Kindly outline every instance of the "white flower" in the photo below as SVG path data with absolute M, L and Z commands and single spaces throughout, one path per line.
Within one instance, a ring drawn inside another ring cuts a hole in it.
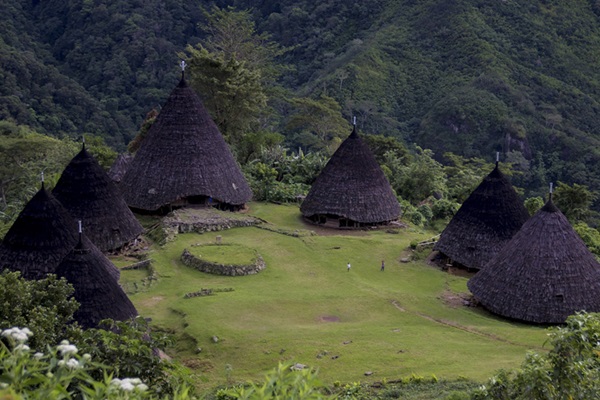
M 40 360 L 44 355 L 44 354 L 40 352 L 36 352 L 33 356 L 34 359 Z
M 17 327 L 12 327 L 14 328 L 7 329 L 2 331 L 2 336 L 9 338 L 11 338 L 16 341 L 20 343 L 22 343 L 26 342 L 29 337 L 33 335 L 31 331 L 27 328 L 25 328 L 21 329 Z
M 66 362 L 66 366 L 70 369 L 76 369 L 81 368 L 79 361 L 73 358 L 71 358 Z
M 144 392 L 148 390 L 148 386 L 142 383 L 141 383 L 136 386 L 136 390 L 141 391 L 139 392 Z
M 65 364 L 65 360 L 60 360 L 57 365 L 60 366 L 64 366 Z
M 26 352 L 30 350 L 30 347 L 22 343 L 18 345 L 13 349 L 17 352 Z
M 77 347 L 75 345 L 71 345 L 68 341 L 63 341 L 57 348 L 63 357 L 64 356 L 69 356 L 77 353 L 78 351 Z
M 122 381 L 124 382 L 121 382 L 120 388 L 125 391 L 132 391 L 136 388 L 135 387 L 132 383 Z
M 139 378 L 126 378 L 120 379 L 116 378 L 111 381 L 110 386 L 111 386 L 123 391 L 130 392 L 135 390 L 141 392 L 148 391 L 148 386 L 143 383 Z
M 91 355 L 89 353 L 85 353 L 84 355 L 83 353 L 83 359 L 87 361 L 91 360 Z

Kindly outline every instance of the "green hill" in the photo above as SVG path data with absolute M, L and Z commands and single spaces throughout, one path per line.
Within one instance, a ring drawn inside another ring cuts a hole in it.
M 294 68 L 280 79 L 290 95 L 317 96 L 325 93 L 339 101 L 346 120 L 356 115 L 363 132 L 391 135 L 433 150 L 439 160 L 448 151 L 468 157 L 490 158 L 499 149 L 519 164 L 524 176 L 519 184 L 538 194 L 549 181 L 578 182 L 599 191 L 600 89 L 597 68 L 600 45 L 600 7 L 592 0 L 533 1 L 525 3 L 510 1 L 487 2 L 472 0 L 329 1 L 316 3 L 307 1 L 256 2 L 240 0 L 214 2 L 221 7 L 251 8 L 258 29 L 290 49 L 281 59 Z M 206 3 L 179 0 L 135 2 L 120 0 L 108 3 L 93 0 L 33 1 L 21 0 L 0 5 L 0 70 L 5 82 L 0 91 L 0 117 L 24 124 L 51 135 L 78 135 L 85 131 L 103 136 L 114 146 L 121 148 L 133 137 L 147 111 L 160 106 L 177 79 L 177 52 L 202 39 L 204 19 L 200 6 Z M 289 135 L 285 127 L 289 112 L 284 106 L 270 128 Z

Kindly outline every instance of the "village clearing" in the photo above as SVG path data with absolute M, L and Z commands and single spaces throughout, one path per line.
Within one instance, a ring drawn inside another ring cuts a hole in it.
M 466 306 L 463 299 L 469 297 L 466 285 L 469 274 L 451 274 L 427 263 L 426 252 L 412 254 L 409 244 L 431 238 L 436 232 L 412 227 L 358 231 L 324 230 L 303 222 L 297 205 L 279 205 L 250 202 L 247 214 L 266 221 L 259 226 L 236 228 L 216 232 L 179 234 L 163 246 L 151 244 L 148 253 L 156 279 L 147 279 L 147 271 L 122 270 L 121 281 L 140 314 L 152 320 L 152 325 L 175 334 L 179 344 L 168 353 L 195 371 L 199 388 L 206 389 L 251 380 L 259 380 L 280 361 L 289 361 L 317 369 L 324 384 L 389 381 L 415 375 L 449 380 L 466 379 L 483 382 L 498 370 L 518 368 L 528 350 L 545 351 L 546 327 L 522 324 L 497 317 L 479 307 Z M 254 275 L 232 277 L 206 274 L 184 265 L 180 260 L 183 250 L 218 242 L 235 246 L 222 246 L 222 253 L 211 251 L 211 261 L 221 256 L 224 264 L 228 262 L 227 250 L 250 249 L 264 258 L 266 269 Z M 213 293 L 205 296 L 185 297 L 209 288 Z M 127 261 L 115 259 L 116 265 L 123 266 Z M 385 260 L 385 271 L 380 270 L 381 260 Z

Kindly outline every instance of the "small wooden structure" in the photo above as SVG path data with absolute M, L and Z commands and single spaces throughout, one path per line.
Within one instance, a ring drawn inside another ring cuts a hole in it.
M 371 226 L 386 225 L 397 219 L 400 213 L 400 205 L 388 181 L 369 148 L 362 140 L 354 127 L 349 137 L 342 143 L 314 182 L 308 194 L 302 203 L 300 209 L 305 219 L 313 223 L 330 227 L 346 229 L 353 229 Z
M 135 155 L 119 185 L 126 202 L 131 208 L 140 212 L 153 213 L 163 213 L 177 207 L 190 206 L 211 206 L 233 211 L 241 209 L 252 198 L 252 192 L 229 148 L 201 101 L 192 88 L 187 85 L 183 74 L 178 86 L 173 90 Z
M 23 277 L 30 280 L 41 279 L 50 273 L 54 273 L 56 268 L 65 256 L 78 243 L 77 223 L 57 199 L 45 189 L 42 182 L 42 187 L 30 200 L 25 206 L 7 233 L 0 246 L 0 270 L 20 271 Z
M 64 278 L 75 287 L 73 297 L 80 303 L 80 307 L 74 314 L 74 319 L 84 328 L 96 328 L 103 319 L 112 319 L 118 321 L 122 321 L 134 318 L 138 315 L 137 311 L 118 283 L 118 275 L 116 280 L 113 271 L 118 270 L 104 255 L 100 250 L 82 236 L 78 243 L 67 255 L 56 269 L 57 276 Z
M 488 264 L 468 281 L 468 288 L 484 307 L 501 316 L 523 321 L 544 324 L 563 323 L 569 315 L 579 311 L 600 312 L 600 265 L 571 226 L 566 218 L 553 203 L 551 198 L 538 213 L 525 223 L 519 231 Z
M 444 230 L 434 248 L 449 258 L 454 262 L 470 269 L 480 270 L 492 258 L 496 255 L 528 219 L 529 215 L 517 193 L 501 171 L 497 162 L 495 167 L 491 172 L 471 194 L 465 201 Z
M 82 150 L 72 159 L 63 172 L 52 193 L 69 212 L 74 219 L 82 220 L 86 228 L 86 235 L 101 251 L 116 250 L 133 240 L 143 232 L 142 227 L 123 199 L 119 189 L 93 157 L 86 151 L 84 143 Z

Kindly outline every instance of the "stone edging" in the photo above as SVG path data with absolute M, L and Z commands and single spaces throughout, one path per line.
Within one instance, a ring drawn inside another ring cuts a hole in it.
M 214 263 L 203 260 L 194 256 L 185 248 L 181 256 L 181 260 L 185 265 L 206 273 L 218 275 L 233 276 L 242 276 L 255 274 L 266 268 L 265 262 L 259 254 L 253 263 L 248 265 L 233 265 Z

